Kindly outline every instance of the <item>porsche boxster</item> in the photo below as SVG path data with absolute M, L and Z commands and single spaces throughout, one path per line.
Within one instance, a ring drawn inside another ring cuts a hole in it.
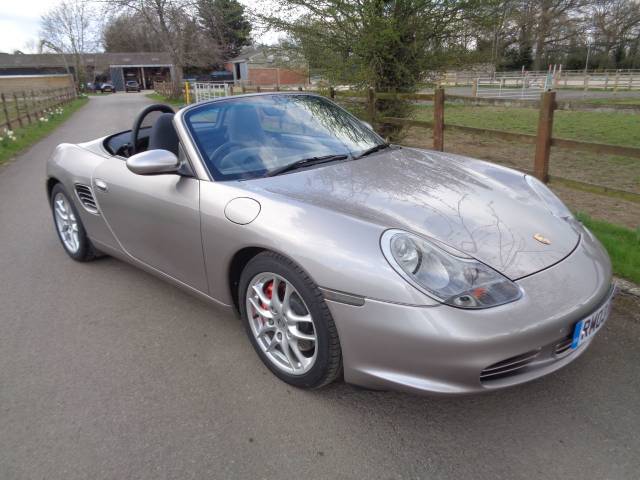
M 529 175 L 497 165 L 456 155 L 389 144 L 364 123 L 329 100 L 311 93 L 273 93 L 227 97 L 188 106 L 176 112 L 166 105 L 151 105 L 140 112 L 131 129 L 85 143 L 59 145 L 48 162 L 46 188 L 56 232 L 67 255 L 82 263 L 107 254 L 137 265 L 215 304 L 238 313 L 259 359 L 280 379 L 298 387 L 321 387 L 338 378 L 368 388 L 446 394 L 481 392 L 526 382 L 561 368 L 583 354 L 607 318 L 614 293 L 610 260 L 598 241 L 545 185 Z

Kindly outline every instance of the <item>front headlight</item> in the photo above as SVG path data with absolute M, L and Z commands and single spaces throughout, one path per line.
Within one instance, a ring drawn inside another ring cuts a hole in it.
M 382 251 L 390 264 L 402 277 L 421 291 L 443 303 L 460 308 L 475 309 L 486 308 L 504 304 L 519 299 L 523 293 L 517 285 L 496 271 L 482 263 L 455 250 L 401 230 L 394 229 L 385 231 L 381 238 Z
M 559 218 L 567 220 L 573 219 L 573 215 L 570 211 L 558 197 L 543 183 L 533 176 L 525 175 L 525 178 L 528 185 L 536 195 L 553 215 Z

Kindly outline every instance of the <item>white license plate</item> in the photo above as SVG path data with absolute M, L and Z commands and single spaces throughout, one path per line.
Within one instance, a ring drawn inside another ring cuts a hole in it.
M 583 343 L 599 331 L 607 319 L 609 315 L 614 295 L 615 292 L 612 292 L 606 302 L 596 311 L 586 318 L 580 321 L 574 326 L 573 339 L 571 346 L 572 349 L 576 349 Z

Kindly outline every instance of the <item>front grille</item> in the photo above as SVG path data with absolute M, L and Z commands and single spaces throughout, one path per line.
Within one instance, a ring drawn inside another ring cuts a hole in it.
M 504 360 L 491 365 L 482 370 L 480 377 L 480 381 L 488 381 L 495 380 L 520 373 L 526 367 L 540 354 L 540 349 L 538 349 L 513 357 Z
M 76 193 L 81 203 L 87 211 L 94 214 L 98 214 L 98 209 L 90 187 L 80 184 L 76 184 L 75 187 Z

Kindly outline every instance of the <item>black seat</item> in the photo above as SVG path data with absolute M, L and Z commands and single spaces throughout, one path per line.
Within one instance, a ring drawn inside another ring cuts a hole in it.
M 148 150 L 163 149 L 173 152 L 177 157 L 179 153 L 179 142 L 178 137 L 172 122 L 174 115 L 173 113 L 162 113 L 155 122 L 150 133 Z

